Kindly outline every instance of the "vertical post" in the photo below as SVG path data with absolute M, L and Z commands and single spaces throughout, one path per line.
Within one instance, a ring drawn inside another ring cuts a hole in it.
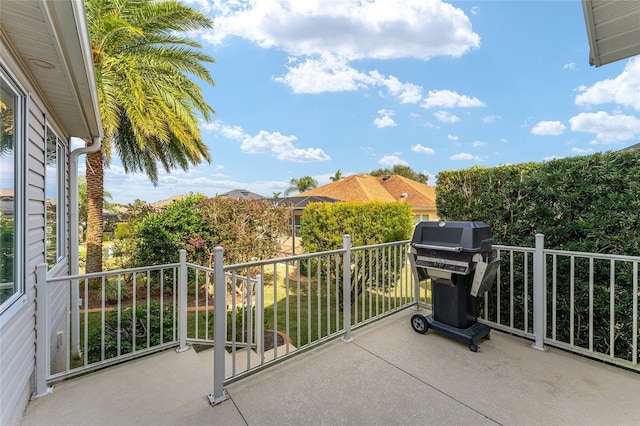
M 180 250 L 178 288 L 179 295 L 178 310 L 178 331 L 179 347 L 175 350 L 178 352 L 185 352 L 188 348 L 186 344 L 187 330 L 187 322 L 188 278 L 188 274 L 186 260 L 186 250 Z
M 343 255 L 343 278 L 342 282 L 343 290 L 343 326 L 345 330 L 345 334 L 341 339 L 343 342 L 350 343 L 353 339 L 351 335 L 351 246 L 350 235 L 343 235 L 343 246 L 345 251 Z
M 213 393 L 209 395 L 209 400 L 211 405 L 215 405 L 222 402 L 228 398 L 228 394 L 224 388 L 225 368 L 226 317 L 227 317 L 226 294 L 227 289 L 223 263 L 223 248 L 218 246 L 214 248 L 214 361 L 214 388 Z
M 256 291 L 255 300 L 255 319 L 256 327 L 255 325 L 256 339 L 256 353 L 261 356 L 261 360 L 264 352 L 264 291 L 262 275 L 257 275 L 255 287 Z
M 413 247 L 409 246 L 407 253 L 407 257 L 409 262 L 412 279 L 412 281 L 414 284 L 414 299 L 415 305 L 411 308 L 414 310 L 421 310 L 420 303 L 420 282 L 418 274 L 414 256 Z
M 535 342 L 532 347 L 537 350 L 545 351 L 544 341 L 545 331 L 545 279 L 544 234 L 536 234 L 535 239 L 535 246 L 533 280 L 534 287 L 533 292 L 533 314 Z
M 49 368 L 49 344 L 48 321 L 49 314 L 48 311 L 48 292 L 46 275 L 48 267 L 46 263 L 37 264 L 36 273 L 36 352 L 35 391 L 31 399 L 36 399 L 47 395 L 52 392 L 52 388 L 47 386 L 47 379 Z
M 71 354 L 73 359 L 77 360 L 81 358 L 80 345 L 80 318 L 79 309 L 80 301 L 79 280 L 75 279 L 71 281 L 71 326 L 70 330 L 71 336 Z

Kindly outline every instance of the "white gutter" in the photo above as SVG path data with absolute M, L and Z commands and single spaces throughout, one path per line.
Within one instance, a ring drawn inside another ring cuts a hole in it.
M 79 241 L 78 234 L 79 222 L 78 218 L 79 214 L 78 179 L 78 157 L 82 155 L 96 152 L 102 147 L 102 137 L 95 137 L 92 145 L 73 150 L 70 154 L 70 193 L 69 197 L 70 211 L 70 259 L 71 275 L 79 275 Z M 82 302 L 80 299 L 79 284 L 78 280 L 73 280 L 71 287 L 71 302 L 72 316 L 71 339 L 71 351 L 74 359 L 78 359 L 80 355 L 79 339 L 80 333 L 79 307 Z

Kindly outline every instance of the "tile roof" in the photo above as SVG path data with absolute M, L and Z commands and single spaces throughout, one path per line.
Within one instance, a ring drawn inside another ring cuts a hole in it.
M 397 175 L 381 177 L 376 177 L 366 174 L 359 174 L 350 176 L 317 188 L 304 192 L 300 196 L 324 196 L 343 201 L 392 201 L 406 202 L 414 208 L 435 207 L 435 188 L 431 186 Z

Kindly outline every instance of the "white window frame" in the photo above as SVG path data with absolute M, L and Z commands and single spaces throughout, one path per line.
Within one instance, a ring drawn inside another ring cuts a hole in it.
M 4 64 L 0 61 L 0 80 L 12 90 L 16 99 L 16 106 L 14 112 L 14 194 L 14 294 L 0 305 L 0 329 L 5 325 L 8 321 L 27 301 L 25 290 L 26 280 L 25 264 L 26 230 L 26 162 L 28 99 L 25 90 L 18 84 Z
M 66 187 L 66 170 L 67 166 L 66 159 L 66 145 L 52 126 L 47 122 L 45 126 L 46 130 L 45 141 L 46 148 L 48 151 L 48 143 L 49 133 L 55 137 L 56 145 L 56 169 L 55 182 L 52 183 L 56 188 L 56 258 L 54 264 L 48 264 L 48 271 L 54 270 L 57 266 L 65 263 L 67 256 L 67 213 L 66 202 L 67 198 Z M 51 182 L 48 176 L 46 176 L 46 159 L 45 162 L 45 222 L 47 222 L 48 214 L 46 202 L 48 189 L 47 187 Z M 49 234 L 47 229 L 45 235 Z M 45 153 L 45 158 L 49 154 Z

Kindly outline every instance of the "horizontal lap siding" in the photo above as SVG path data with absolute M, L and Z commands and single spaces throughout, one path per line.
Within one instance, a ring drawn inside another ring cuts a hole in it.
M 33 374 L 35 366 L 36 334 L 35 314 L 36 308 L 36 277 L 35 273 L 37 265 L 46 261 L 45 252 L 46 227 L 45 214 L 45 122 L 44 113 L 48 109 L 26 76 L 10 58 L 3 55 L 3 63 L 28 94 L 27 133 L 25 172 L 27 182 L 25 189 L 26 203 L 25 234 L 26 240 L 24 257 L 25 261 L 24 287 L 28 302 L 23 306 L 5 323 L 0 331 L 0 425 L 18 424 L 28 398 L 33 390 Z M 51 293 L 53 303 L 50 307 L 51 318 L 55 320 L 47 331 L 51 340 L 51 358 L 53 371 L 56 363 L 64 362 L 68 338 L 66 331 L 68 292 L 66 286 L 60 286 Z M 65 264 L 57 270 L 61 274 L 68 274 L 69 270 L 68 262 L 69 254 L 67 249 Z M 49 118 L 52 125 L 62 139 L 68 141 L 67 135 Z M 62 347 L 57 347 L 56 331 L 63 330 Z M 69 176 L 67 170 L 65 186 L 69 188 Z

